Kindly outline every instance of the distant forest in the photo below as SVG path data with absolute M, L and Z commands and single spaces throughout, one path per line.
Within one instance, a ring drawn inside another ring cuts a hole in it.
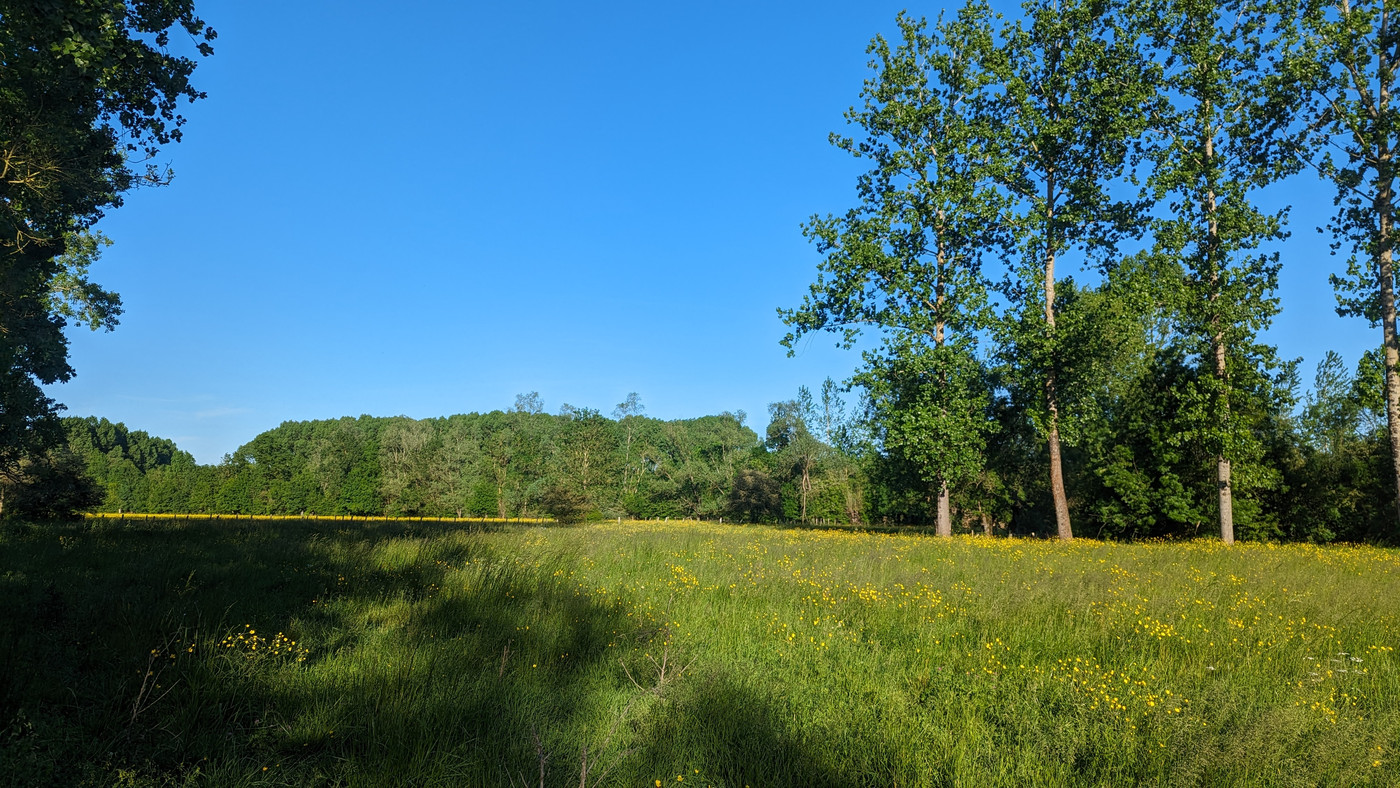
M 173 442 L 99 418 L 66 418 L 68 466 L 91 484 L 89 504 L 102 511 L 170 513 L 319 514 L 491 517 L 554 517 L 564 521 L 609 518 L 699 518 L 768 523 L 932 524 L 937 493 L 912 464 L 883 447 L 866 403 L 850 402 L 831 380 L 815 394 L 803 388 L 795 399 L 770 405 L 770 426 L 763 436 L 746 426 L 744 413 L 668 421 L 647 417 L 635 395 L 607 416 L 595 410 L 565 406 L 559 415 L 542 413 L 537 395 L 521 396 L 512 410 L 425 419 L 369 417 L 287 423 L 259 435 L 215 465 L 199 465 Z M 1312 394 L 1296 398 L 1296 381 L 1278 386 L 1255 421 L 1262 452 L 1239 476 L 1249 481 L 1236 502 L 1241 535 L 1253 539 L 1377 541 L 1387 537 L 1390 509 L 1384 403 L 1367 401 L 1364 378 L 1380 374 L 1374 354 L 1352 375 L 1333 354 L 1320 365 Z M 1216 494 L 1208 454 L 1174 438 L 1174 382 L 1128 348 L 1117 366 L 1120 374 L 1099 388 L 1095 419 L 1077 446 L 1066 452 L 1072 511 L 1085 536 L 1124 538 L 1212 535 Z M 1044 445 L 1011 397 L 994 399 L 987 415 L 995 424 L 983 473 L 952 496 L 955 528 L 963 532 L 1053 535 L 1055 525 L 1044 474 Z M 51 490 L 34 499 L 61 506 L 65 502 Z

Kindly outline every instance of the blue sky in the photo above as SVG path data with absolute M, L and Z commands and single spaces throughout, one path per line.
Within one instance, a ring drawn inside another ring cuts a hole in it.
M 807 216 L 851 207 L 859 164 L 826 143 L 867 76 L 865 46 L 875 33 L 891 34 L 900 3 L 530 4 L 223 1 L 200 3 L 200 14 L 219 31 L 215 52 L 195 73 L 208 98 L 188 108 L 185 139 L 162 156 L 178 173 L 172 186 L 135 192 L 99 226 L 114 242 L 93 274 L 122 295 L 127 311 L 114 334 L 70 330 L 75 380 L 49 389 L 75 415 L 100 415 L 174 440 L 207 463 L 283 421 L 366 414 L 423 417 L 508 408 L 518 392 L 539 391 L 551 413 L 565 402 L 607 411 L 635 390 L 653 417 L 680 418 L 742 409 L 761 433 L 768 403 L 851 373 L 859 359 L 817 336 L 787 359 L 776 307 L 796 305 L 814 276 L 818 255 L 799 233 Z M 1270 202 L 1293 206 L 1293 239 L 1283 247 L 1282 315 L 1268 336 L 1286 357 L 1303 357 L 1303 380 L 1329 348 L 1351 363 L 1380 337 L 1362 321 L 1336 317 L 1327 274 L 1341 266 L 1315 231 L 1330 210 L 1330 190 L 1303 176 L 1270 189 Z

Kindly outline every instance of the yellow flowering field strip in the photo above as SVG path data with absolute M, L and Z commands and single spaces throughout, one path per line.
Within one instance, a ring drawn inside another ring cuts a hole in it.
M 318 522 L 404 523 L 413 522 L 505 524 L 541 524 L 554 522 L 551 518 L 525 518 L 453 517 L 420 516 L 406 517 L 371 515 L 331 515 L 299 514 L 295 515 L 271 514 L 173 514 L 106 512 L 90 512 L 83 515 L 87 520 L 113 520 L 154 521 L 176 520 L 195 521 L 244 521 L 289 522 L 299 521 Z

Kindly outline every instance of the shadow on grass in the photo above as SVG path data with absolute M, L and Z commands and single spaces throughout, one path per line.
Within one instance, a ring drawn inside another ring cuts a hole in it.
M 673 769 L 656 775 L 664 784 L 675 783 L 678 775 L 705 785 L 745 786 L 770 785 L 850 787 L 869 784 L 869 764 L 831 763 L 820 743 L 803 742 L 793 736 L 783 718 L 777 702 L 752 688 L 749 682 L 718 673 L 700 673 L 676 688 L 674 695 L 654 714 L 643 729 L 636 761 L 640 764 L 664 765 Z M 652 784 L 651 774 L 637 774 L 643 784 Z M 865 778 L 848 775 L 854 769 L 865 773 Z
M 787 736 L 778 713 L 731 681 L 687 678 L 674 698 L 655 699 L 631 685 L 618 662 L 665 631 L 623 601 L 597 602 L 564 580 L 571 558 L 509 550 L 499 555 L 477 527 L 442 526 L 205 523 L 182 521 L 121 527 L 33 526 L 0 535 L 0 761 L 6 765 L 0 784 L 111 784 L 118 776 L 144 785 L 186 781 L 211 784 L 540 784 L 579 785 L 580 753 L 590 747 L 595 765 L 610 764 L 613 781 L 692 763 L 717 784 L 846 785 L 821 766 L 820 759 Z

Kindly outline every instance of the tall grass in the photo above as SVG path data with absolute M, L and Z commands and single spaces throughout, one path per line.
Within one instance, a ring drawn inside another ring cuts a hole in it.
M 481 530 L 479 525 L 170 522 L 11 527 L 0 539 L 0 780 L 9 784 L 248 785 L 540 785 L 624 785 L 1300 785 L 1395 785 L 1400 778 L 1400 552 L 1369 548 L 1250 545 L 1072 543 L 659 523 Z

